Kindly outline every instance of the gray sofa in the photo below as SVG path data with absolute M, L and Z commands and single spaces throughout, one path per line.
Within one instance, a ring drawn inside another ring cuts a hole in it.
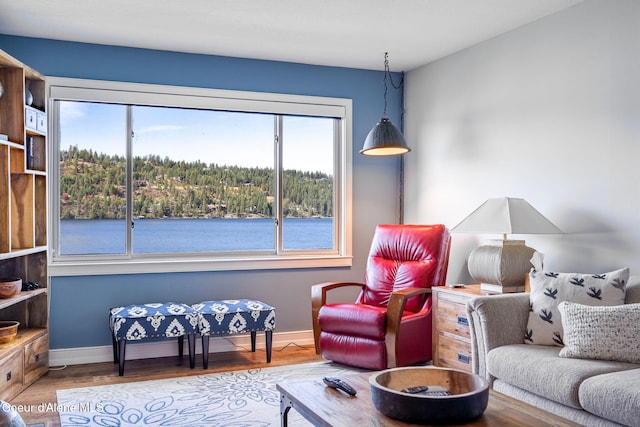
M 547 411 L 586 426 L 640 426 L 640 365 L 621 362 L 563 358 L 558 356 L 561 347 L 524 344 L 523 339 L 527 325 L 530 306 L 529 293 L 518 293 L 475 297 L 467 303 L 467 312 L 471 331 L 473 372 L 488 379 L 494 390 L 510 396 Z M 627 285 L 625 303 L 640 303 L 640 276 L 631 276 Z

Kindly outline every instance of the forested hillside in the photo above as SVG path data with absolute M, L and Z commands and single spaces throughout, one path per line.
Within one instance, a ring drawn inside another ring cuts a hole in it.
M 172 160 L 155 156 L 134 158 L 134 192 L 133 212 L 135 217 L 152 218 L 200 218 L 270 216 L 274 214 L 273 171 L 266 168 L 248 168 Z M 60 154 L 61 219 L 92 219 L 125 218 L 125 158 L 72 147 Z M 306 172 L 287 169 L 284 173 L 284 214 L 288 217 L 307 217 L 318 216 L 329 217 L 333 215 L 333 177 L 319 172 Z

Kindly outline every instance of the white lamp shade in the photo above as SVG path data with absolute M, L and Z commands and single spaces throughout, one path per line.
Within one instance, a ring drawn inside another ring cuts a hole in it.
M 485 202 L 451 230 L 455 232 L 487 234 L 561 234 L 561 230 L 523 199 L 519 198 L 504 198 L 492 198 Z

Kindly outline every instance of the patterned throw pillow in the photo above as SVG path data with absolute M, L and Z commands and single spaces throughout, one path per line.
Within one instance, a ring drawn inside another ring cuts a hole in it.
M 592 306 L 605 306 L 620 305 L 624 303 L 626 286 L 630 270 L 626 268 L 603 274 L 588 274 L 547 272 L 535 268 L 529 273 L 530 283 L 530 301 L 531 307 L 524 342 L 528 344 L 563 346 L 563 328 L 558 306 L 561 302 L 566 301 Z
M 635 363 L 640 363 L 640 304 L 628 304 L 605 307 L 593 307 L 563 301 L 558 307 L 561 314 L 565 346 L 560 350 L 559 357 L 586 359 L 595 359 Z

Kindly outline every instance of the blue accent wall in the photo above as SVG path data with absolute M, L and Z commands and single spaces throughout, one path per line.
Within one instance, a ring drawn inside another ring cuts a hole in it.
M 376 71 L 192 54 L 0 35 L 0 48 L 46 76 L 118 81 L 303 95 L 351 98 L 353 103 L 353 267 L 285 270 L 206 272 L 65 277 L 53 277 L 50 281 L 50 348 L 65 349 L 110 345 L 108 326 L 108 307 L 143 302 L 176 301 L 191 303 L 211 299 L 253 298 L 262 300 L 276 307 L 277 317 L 276 332 L 311 330 L 310 285 L 331 280 L 363 281 L 364 266 L 375 224 L 398 222 L 398 180 L 400 163 L 398 158 L 374 158 L 362 156 L 358 153 L 368 132 L 378 121 L 383 111 L 383 71 Z M 394 123 L 400 123 L 401 92 L 390 89 L 388 114 Z M 394 81 L 399 81 L 400 74 L 394 74 Z

